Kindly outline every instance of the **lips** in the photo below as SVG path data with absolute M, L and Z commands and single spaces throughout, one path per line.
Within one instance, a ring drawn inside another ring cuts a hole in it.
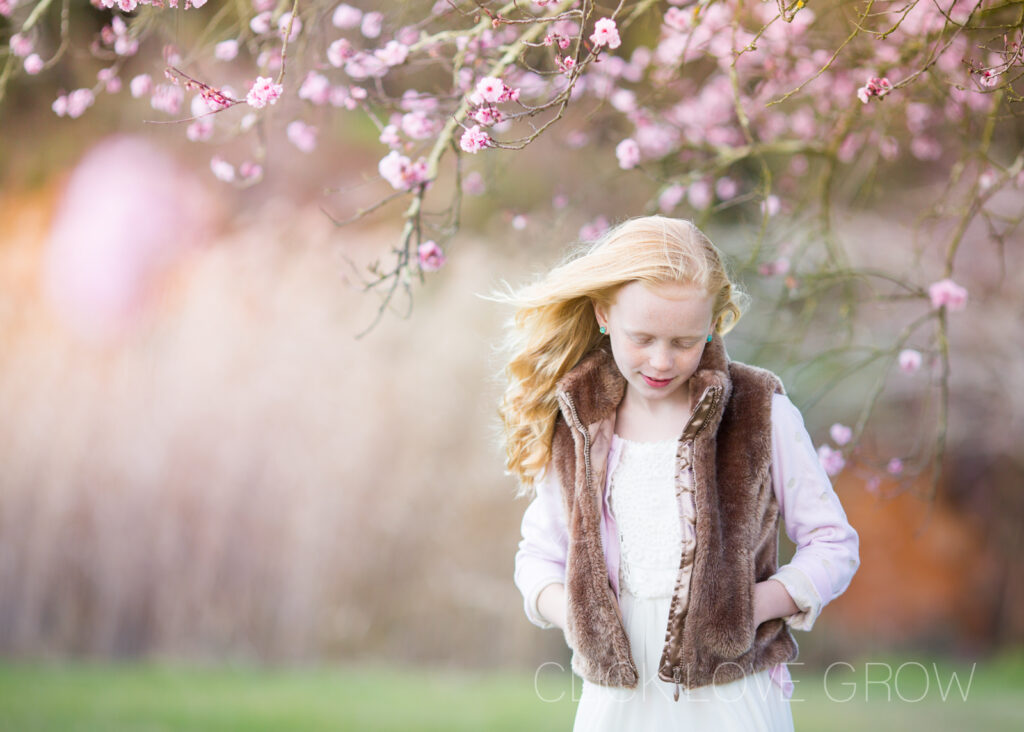
M 663 387 L 669 384 L 672 380 L 672 378 L 657 380 L 659 379 L 654 379 L 646 375 L 641 374 L 646 383 L 650 386 L 657 388 Z

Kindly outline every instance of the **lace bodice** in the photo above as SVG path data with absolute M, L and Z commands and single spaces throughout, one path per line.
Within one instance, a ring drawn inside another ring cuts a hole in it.
M 694 524 L 695 512 L 692 489 L 685 487 L 681 498 L 676 497 L 676 455 L 680 441 L 636 442 L 615 437 L 621 444 L 620 457 L 612 476 L 610 504 L 618 526 L 621 553 L 620 586 L 637 597 L 667 597 L 673 594 L 683 555 L 691 562 L 695 540 Z M 684 479 L 679 482 L 682 486 L 691 486 L 693 482 Z

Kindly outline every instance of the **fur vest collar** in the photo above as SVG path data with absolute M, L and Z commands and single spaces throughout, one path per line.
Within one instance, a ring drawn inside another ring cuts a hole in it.
M 753 583 L 768 579 L 777 570 L 779 510 L 770 479 L 772 393 L 785 393 L 781 381 L 769 371 L 729 360 L 719 334 L 706 347 L 696 372 L 690 378 L 691 391 L 699 400 L 692 426 L 681 437 L 676 459 L 680 470 L 693 460 L 696 544 L 686 600 L 679 582 L 671 604 L 658 677 L 680 689 L 732 681 L 797 657 L 798 646 L 781 617 L 753 626 Z M 605 343 L 586 356 L 556 384 L 559 404 L 552 441 L 552 460 L 562 486 L 569 536 L 566 570 L 567 619 L 564 634 L 572 653 L 572 669 L 583 678 L 605 686 L 636 687 L 639 677 L 617 599 L 609 581 L 600 530 L 607 462 L 617 409 L 627 385 Z

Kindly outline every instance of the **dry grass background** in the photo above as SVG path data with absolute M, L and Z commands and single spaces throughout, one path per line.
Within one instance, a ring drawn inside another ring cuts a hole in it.
M 51 188 L 4 201 L 5 232 L 0 257 L 0 326 L 4 351 L 0 375 L 0 654 L 175 655 L 296 662 L 325 657 L 379 655 L 396 659 L 488 663 L 521 660 L 543 642 L 521 618 L 521 600 L 510 579 L 523 503 L 512 501 L 514 482 L 504 475 L 495 436 L 497 387 L 490 350 L 505 313 L 475 296 L 525 265 L 522 255 L 466 241 L 418 292 L 412 320 L 388 315 L 368 336 L 354 339 L 376 311 L 376 298 L 346 285 L 342 250 L 358 262 L 384 252 L 397 233 L 392 229 L 337 231 L 317 209 L 273 204 L 179 263 L 140 326 L 120 343 L 98 346 L 78 342 L 59 324 L 39 295 L 40 254 L 55 190 Z
M 362 263 L 385 253 L 398 234 L 394 228 L 336 230 L 316 207 L 270 201 L 186 255 L 164 281 L 139 326 L 118 343 L 98 346 L 75 340 L 40 296 L 43 247 L 58 188 L 55 183 L 0 199 L 0 656 L 178 657 L 282 663 L 370 659 L 489 666 L 568 660 L 559 632 L 540 633 L 524 619 L 512 567 L 525 500 L 516 501 L 496 440 L 497 364 L 490 356 L 506 313 L 476 296 L 506 279 L 517 281 L 560 256 L 567 235 L 535 221 L 525 233 L 460 234 L 445 268 L 417 289 L 412 319 L 387 316 L 365 339 L 354 338 L 374 317 L 377 299 L 347 285 L 343 252 Z M 888 648 L 904 639 L 946 649 L 961 635 L 974 644 L 1018 642 L 1023 628 L 1012 611 L 1024 589 L 1017 525 L 1022 392 L 1014 388 L 1022 368 L 1020 252 L 1008 248 L 1001 261 L 974 247 L 960 268 L 973 279 L 971 310 L 950 317 L 953 364 L 948 495 L 932 509 L 884 482 L 881 497 L 864 492 L 865 470 L 846 470 L 836 488 L 861 539 L 863 565 L 850 589 L 801 640 L 801 661 Z M 934 411 L 915 404 L 923 385 L 894 373 L 892 392 L 865 444 L 880 451 L 909 449 Z M 896 246 L 875 246 L 898 235 L 888 219 L 861 217 L 848 224 L 862 264 L 905 269 Z M 753 311 L 730 338 L 730 355 L 743 361 L 761 338 L 796 326 L 793 312 L 776 321 Z M 804 416 L 819 443 L 832 421 L 846 421 L 860 405 L 865 390 L 853 384 Z M 882 342 L 900 320 L 867 322 Z M 826 303 L 816 317 L 827 323 L 836 310 Z M 786 381 L 799 405 L 801 384 Z M 731 249 L 727 231 L 715 240 Z

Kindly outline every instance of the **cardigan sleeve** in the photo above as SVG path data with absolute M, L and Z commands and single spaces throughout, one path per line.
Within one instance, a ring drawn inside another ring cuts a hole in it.
M 565 583 L 565 572 L 568 543 L 567 525 L 559 482 L 550 465 L 535 480 L 536 495 L 527 508 L 522 519 L 521 530 L 522 537 L 515 556 L 514 583 L 523 596 L 525 613 L 530 622 L 544 629 L 557 627 L 538 613 L 537 601 L 542 589 L 553 583 Z
M 792 629 L 810 631 L 822 608 L 845 591 L 859 566 L 859 536 L 848 521 L 844 510 L 818 457 L 799 410 L 786 395 L 775 393 L 772 402 L 772 455 L 771 478 L 788 537 L 797 547 L 792 560 L 768 579 L 777 579 L 785 586 L 800 611 L 783 619 Z

